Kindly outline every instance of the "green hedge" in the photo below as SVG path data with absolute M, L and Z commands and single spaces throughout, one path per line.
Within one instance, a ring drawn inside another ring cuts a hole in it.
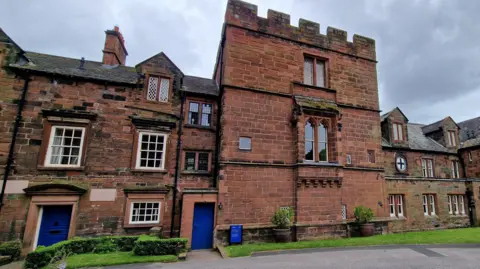
M 28 254 L 25 261 L 25 268 L 41 268 L 60 259 L 65 256 L 74 254 L 93 253 L 91 252 L 102 253 L 118 251 L 132 251 L 135 245 L 135 241 L 140 237 L 136 236 L 108 236 L 106 237 L 82 238 L 75 238 L 71 240 L 63 241 L 47 247 L 39 246 L 35 251 Z
M 21 252 L 21 242 L 19 241 L 10 241 L 8 242 L 7 242 L 0 244 L 0 255 L 5 256 L 10 256 L 13 258 L 11 259 L 16 259 L 20 256 Z
M 156 237 L 146 236 L 140 236 L 140 238 L 135 242 L 135 246 L 133 250 L 134 254 L 140 256 L 165 255 L 177 255 L 181 252 L 186 251 L 186 245 L 188 241 L 187 239 L 179 238 L 164 239 L 160 239 Z

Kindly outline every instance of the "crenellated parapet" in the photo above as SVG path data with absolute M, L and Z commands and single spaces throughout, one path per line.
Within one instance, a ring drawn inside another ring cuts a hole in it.
M 301 18 L 299 20 L 299 27 L 290 25 L 290 15 L 280 12 L 268 9 L 267 18 L 259 17 L 257 5 L 252 4 L 239 0 L 229 0 L 227 6 L 225 17 L 226 24 L 234 25 L 253 30 L 320 47 L 358 56 L 372 60 L 376 60 L 375 41 L 373 39 L 355 34 L 353 36 L 353 41 L 347 41 L 347 33 L 348 32 L 328 26 L 326 35 L 320 33 L 320 24 Z

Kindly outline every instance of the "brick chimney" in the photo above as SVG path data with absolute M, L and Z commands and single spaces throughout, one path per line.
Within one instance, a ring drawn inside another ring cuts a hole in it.
M 125 65 L 126 57 L 128 53 L 125 47 L 123 35 L 120 32 L 118 26 L 115 26 L 113 30 L 105 30 L 106 35 L 105 44 L 103 51 L 103 63 L 107 65 Z

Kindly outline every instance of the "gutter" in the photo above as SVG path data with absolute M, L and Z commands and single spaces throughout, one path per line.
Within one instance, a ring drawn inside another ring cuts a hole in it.
M 0 193 L 0 211 L 4 204 L 3 202 L 5 193 L 6 186 L 11 169 L 14 159 L 14 152 L 17 133 L 18 135 L 19 126 L 22 120 L 22 115 L 23 109 L 25 105 L 26 96 L 28 89 L 30 79 L 28 76 L 25 80 L 20 101 L 18 105 L 17 115 L 15 119 L 14 127 L 7 161 L 7 164 L 4 172 L 3 179 L 2 189 Z
M 185 96 L 184 92 L 180 90 L 180 97 L 181 101 L 179 125 L 177 135 L 176 161 L 175 172 L 175 176 L 173 188 L 173 199 L 172 212 L 170 232 L 170 238 L 176 237 L 174 235 L 174 229 L 176 210 L 176 201 L 179 176 L 180 166 L 180 160 L 182 144 L 182 134 L 184 115 L 184 110 Z
M 213 188 L 217 188 L 217 181 L 219 177 L 220 165 L 220 149 L 221 143 L 220 139 L 221 129 L 221 119 L 223 111 L 222 102 L 224 92 L 223 83 L 224 63 L 223 59 L 224 53 L 224 48 L 226 37 L 226 25 L 224 24 L 222 32 L 222 37 L 220 45 L 220 48 L 218 56 L 220 62 L 219 83 L 219 96 L 217 100 L 217 107 L 218 109 L 217 116 L 216 137 L 215 156 L 214 178 L 212 186 Z M 216 69 L 214 72 L 214 78 L 216 78 Z

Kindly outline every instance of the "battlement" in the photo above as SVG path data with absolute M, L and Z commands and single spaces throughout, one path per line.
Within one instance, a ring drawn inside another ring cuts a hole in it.
M 252 4 L 239 0 L 229 0 L 227 6 L 225 17 L 225 23 L 246 28 L 253 30 L 266 33 L 309 44 L 346 53 L 373 60 L 376 60 L 375 41 L 373 39 L 355 34 L 353 36 L 353 41 L 347 41 L 347 33 L 348 32 L 328 26 L 326 35 L 320 33 L 320 24 L 315 22 L 300 18 L 298 27 L 290 25 L 290 15 L 284 13 L 268 9 L 267 18 L 259 17 L 257 5 Z

